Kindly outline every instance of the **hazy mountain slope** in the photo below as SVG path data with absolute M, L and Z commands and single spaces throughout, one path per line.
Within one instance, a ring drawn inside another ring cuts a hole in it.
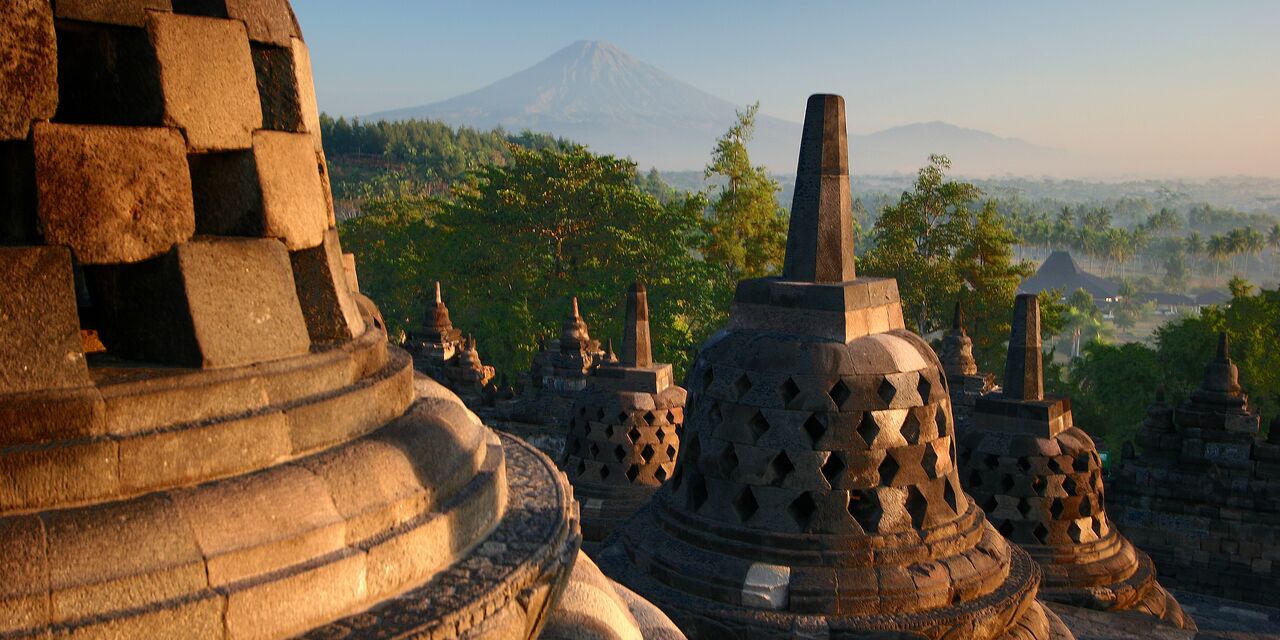
M 480 89 L 438 103 L 373 114 L 371 118 L 392 120 L 425 118 L 482 128 L 502 127 L 514 133 L 524 129 L 543 131 L 588 144 L 593 150 L 634 157 L 642 167 L 656 166 L 665 170 L 699 169 L 707 163 L 716 138 L 732 124 L 737 106 L 683 82 L 605 42 L 578 41 L 537 64 Z M 1071 157 L 1019 140 L 937 122 L 900 126 L 867 135 L 850 135 L 850 149 L 854 173 L 914 172 L 933 152 L 947 153 L 955 160 L 957 172 L 970 175 L 1070 173 Z M 794 173 L 800 130 L 800 124 L 761 115 L 751 147 L 753 159 L 779 173 Z

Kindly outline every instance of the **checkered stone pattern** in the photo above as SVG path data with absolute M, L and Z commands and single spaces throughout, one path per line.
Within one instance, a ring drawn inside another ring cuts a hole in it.
M 75 295 L 77 318 L 56 305 L 42 310 L 42 323 L 72 326 L 92 334 L 82 348 L 140 361 L 206 368 L 241 365 L 307 353 L 312 341 L 348 340 L 364 330 L 343 273 L 341 248 L 337 244 L 308 53 L 289 4 L 281 0 L 59 0 L 13 0 L 0 6 L 0 90 L 0 111 L 0 245 L 38 249 L 64 247 L 62 271 L 72 272 L 77 285 L 45 279 L 61 295 Z M 236 309 L 202 305 L 236 269 L 252 266 L 265 285 L 238 291 Z M 0 364 L 28 370 L 49 369 L 48 357 Z M 278 341 L 254 330 L 254 318 L 271 318 Z M 14 269 L 19 258 L 11 253 L 0 259 Z M 55 295 L 51 289 L 27 296 Z
M 840 535 L 891 534 L 931 528 L 953 520 L 968 507 L 952 464 L 954 445 L 945 382 L 938 369 L 918 354 L 919 369 L 872 374 L 805 374 L 749 369 L 708 358 L 690 376 L 697 405 L 692 408 L 686 459 L 673 483 L 676 498 L 691 512 L 731 524 L 780 532 Z M 904 331 L 883 338 L 913 351 L 927 346 Z

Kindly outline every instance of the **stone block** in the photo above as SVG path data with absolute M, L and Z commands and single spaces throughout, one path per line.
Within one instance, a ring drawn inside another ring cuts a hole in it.
M 25 447 L 9 449 L 0 455 L 0 511 L 50 508 L 70 504 L 103 499 L 116 494 L 119 488 L 117 443 L 103 439 L 66 446 Z
M 263 199 L 264 223 L 264 235 L 282 239 L 291 251 L 310 248 L 320 245 L 329 226 L 329 217 L 320 170 L 312 139 L 308 134 L 260 131 L 253 135 L 253 147 Z
M 311 61 L 309 50 L 300 38 L 296 37 L 291 39 L 291 52 L 293 56 L 293 67 L 296 78 L 302 120 L 305 131 L 311 134 L 317 151 L 322 151 L 322 145 L 319 110 L 315 92 Z
M 288 47 L 292 38 L 302 38 L 296 19 L 287 0 L 226 0 L 226 12 L 230 18 L 243 21 L 247 28 L 249 38 L 256 42 L 269 43 L 277 46 Z
M 288 428 L 283 414 L 276 412 L 245 418 L 220 421 L 121 440 L 119 444 L 119 473 L 122 490 L 131 493 L 170 488 L 264 468 L 287 457 L 290 451 Z
M 156 53 L 144 30 L 69 20 L 57 22 L 59 99 L 55 120 L 64 123 L 98 124 L 140 126 L 159 126 L 163 123 L 164 102 Z M 58 2 L 59 11 L 71 3 Z
M 329 620 L 334 612 L 355 610 L 367 599 L 365 554 L 348 550 L 322 564 L 309 566 L 267 581 L 252 583 L 228 593 L 225 617 L 227 636 L 231 638 L 263 638 L 290 637 Z
M 254 42 L 251 46 L 263 119 L 263 128 L 278 131 L 306 133 L 302 117 L 302 109 L 292 47 L 282 47 Z
M 0 299 L 0 394 L 88 385 L 90 381 L 80 338 L 70 252 L 64 247 L 0 248 L 0 271 L 7 280 L 5 293 Z
M 0 423 L 6 426 L 0 433 L 0 446 L 48 441 L 85 439 L 103 435 L 106 431 L 105 408 L 103 398 L 95 386 L 83 386 L 63 389 L 45 389 L 38 393 L 12 394 L 0 399 Z
M 166 253 L 172 246 L 190 238 L 195 229 L 194 206 L 182 135 L 175 129 L 65 125 L 37 123 L 34 134 L 39 223 L 47 243 L 70 246 L 80 264 L 91 265 L 138 262 Z
M 50 618 L 48 594 L 49 588 L 49 568 L 46 555 L 46 545 L 44 529 L 38 517 L 29 515 L 0 518 L 0 582 L 0 634 L 4 634 L 41 627 L 48 623 Z
M 252 145 L 252 132 L 262 126 L 263 117 L 257 91 L 256 74 L 244 25 L 237 21 L 162 13 L 151 13 L 148 18 L 147 29 L 156 52 L 164 96 L 164 120 L 167 125 L 183 128 L 189 148 L 195 151 L 246 149 Z
M 142 27 L 146 24 L 147 10 L 153 10 L 165 12 L 172 11 L 173 7 L 170 0 L 57 0 L 57 18 L 134 27 Z
M 51 118 L 54 114 L 58 101 L 57 68 L 57 45 L 50 3 L 46 0 L 8 0 L 0 10 L 0 95 L 6 96 L 0 103 L 0 141 L 27 139 L 32 121 Z
M 290 258 L 292 263 L 297 294 L 312 342 L 324 342 L 350 340 L 364 332 L 364 322 L 346 283 L 337 231 L 331 229 L 325 233 L 324 241 L 316 247 L 292 252 Z
M 164 257 L 143 263 L 86 270 L 95 303 L 103 309 L 102 337 L 111 352 L 131 359 L 207 368 L 239 366 L 305 354 L 311 345 L 297 298 L 287 252 L 278 241 L 267 239 L 220 239 L 186 242 Z
M 124 609 L 139 608 L 204 592 L 207 585 L 204 561 L 188 526 L 169 499 L 159 494 L 95 507 L 57 511 L 40 515 L 47 530 L 53 621 L 58 623 Z

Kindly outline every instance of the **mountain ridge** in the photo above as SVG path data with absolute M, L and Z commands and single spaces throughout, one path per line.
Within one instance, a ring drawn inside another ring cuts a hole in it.
M 643 167 L 655 166 L 661 170 L 694 170 L 705 166 L 716 141 L 734 122 L 735 112 L 742 107 L 704 91 L 638 59 L 606 41 L 579 40 L 537 63 L 475 90 L 439 102 L 370 114 L 373 120 L 431 119 L 479 128 L 502 127 L 510 131 L 529 129 L 581 142 L 596 151 L 631 157 Z M 938 121 L 905 124 L 866 134 L 849 134 L 851 162 L 859 173 L 915 172 L 933 152 L 950 155 L 957 173 L 971 175 L 1056 173 L 1075 161 L 1067 153 L 1020 140 Z M 776 173 L 794 172 L 801 124 L 762 114 L 757 116 L 755 134 L 749 145 L 753 161 Z

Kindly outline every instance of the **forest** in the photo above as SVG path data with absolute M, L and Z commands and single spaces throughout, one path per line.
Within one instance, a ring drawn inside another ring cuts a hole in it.
M 637 278 L 648 285 L 655 355 L 682 375 L 701 343 L 724 323 L 737 280 L 780 272 L 788 215 L 783 182 L 752 162 L 748 151 L 757 109 L 751 105 L 716 143 L 697 189 L 672 187 L 657 170 L 643 172 L 629 159 L 597 154 L 569 140 L 529 132 L 481 131 L 425 121 L 367 123 L 322 117 L 324 147 L 331 169 L 344 249 L 356 253 L 362 288 L 379 304 L 394 334 L 415 330 L 434 282 L 440 280 L 456 326 L 476 336 L 482 357 L 508 382 L 527 368 L 540 339 L 555 335 L 575 295 L 596 339 L 620 339 L 624 291 Z M 1072 397 L 1078 424 L 1116 449 L 1131 439 L 1159 385 L 1178 403 L 1197 385 L 1218 331 L 1228 331 L 1243 384 L 1269 419 L 1280 405 L 1280 291 L 1258 289 L 1250 281 L 1274 285 L 1280 258 L 1280 219 L 1263 210 L 1246 211 L 1164 195 L 1113 197 L 1075 202 L 951 176 L 948 158 L 935 154 L 897 194 L 860 191 L 854 204 L 858 273 L 898 278 L 908 327 L 936 340 L 949 321 L 952 304 L 962 301 L 981 370 L 1002 372 L 1011 304 L 1018 285 L 1050 250 L 1069 249 L 1086 269 L 1121 282 L 1122 299 L 1104 308 L 1083 291 L 1042 293 L 1043 337 L 1057 352 L 1046 356 L 1048 390 Z M 1232 302 L 1161 318 L 1139 292 L 1187 293 L 1228 289 Z M 1152 328 L 1137 340 L 1129 332 L 1142 321 Z M 1068 336 L 1082 336 L 1079 347 L 1068 347 Z

